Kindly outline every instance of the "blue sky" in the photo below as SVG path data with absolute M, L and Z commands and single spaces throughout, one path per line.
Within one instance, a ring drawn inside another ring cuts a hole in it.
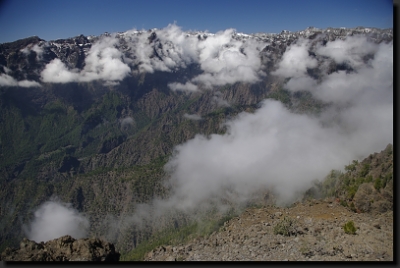
M 249 33 L 262 32 L 277 33 L 283 30 L 295 31 L 302 30 L 310 26 L 321 28 L 334 27 L 354 27 L 361 26 L 383 28 L 393 28 L 393 1 L 387 0 L 242 0 L 108 0 L 0 0 L 0 43 L 8 42 L 35 35 L 46 40 L 51 40 L 76 36 L 81 34 L 88 35 L 97 35 L 107 32 L 120 32 L 135 29 L 163 28 L 174 22 L 184 30 L 207 30 L 212 33 L 234 27 L 238 32 Z

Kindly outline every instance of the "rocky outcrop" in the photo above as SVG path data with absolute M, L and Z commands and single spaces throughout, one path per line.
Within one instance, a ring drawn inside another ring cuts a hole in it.
M 56 239 L 45 242 L 37 243 L 25 238 L 21 241 L 19 249 L 15 249 L 7 248 L 1 255 L 1 260 L 6 261 L 106 261 L 108 262 L 119 261 L 120 255 L 115 249 L 113 244 L 107 242 L 96 238 L 77 239 L 77 240 L 68 235 Z

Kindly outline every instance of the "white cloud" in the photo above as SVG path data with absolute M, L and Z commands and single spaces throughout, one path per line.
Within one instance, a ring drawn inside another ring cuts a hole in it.
M 187 64 L 198 61 L 198 57 L 197 48 L 198 40 L 196 36 L 189 36 L 184 32 L 175 24 L 170 24 L 165 28 L 157 31 L 157 35 L 162 43 L 162 48 L 156 47 L 157 51 L 161 57 L 167 59 L 166 65 L 171 69 L 178 67 L 185 68 Z
M 103 80 L 109 82 L 122 81 L 131 71 L 130 67 L 121 61 L 122 57 L 122 53 L 118 49 L 114 47 L 118 40 L 113 37 L 104 37 L 94 44 L 91 48 L 85 60 L 85 66 L 83 70 L 68 70 L 66 66 L 59 59 L 55 59 L 50 62 L 41 73 L 41 77 L 44 82 L 57 83 L 80 82 L 89 82 L 95 80 Z
M 314 79 L 306 75 L 302 75 L 304 76 L 295 77 L 291 78 L 285 85 L 285 88 L 290 90 L 294 92 L 297 91 L 307 90 L 311 90 L 316 87 L 317 83 Z
M 280 102 L 269 100 L 263 101 L 261 107 L 253 113 L 244 112 L 226 122 L 227 134 L 197 135 L 192 139 L 175 147 L 174 151 L 165 168 L 170 177 L 165 183 L 171 190 L 171 195 L 165 199 L 156 198 L 151 203 L 140 205 L 133 216 L 122 219 L 117 226 L 130 223 L 137 225 L 143 222 L 159 222 L 159 219 L 172 217 L 171 211 L 187 212 L 191 216 L 196 212 L 216 206 L 222 210 L 227 208 L 226 204 L 243 205 L 265 189 L 272 189 L 281 204 L 288 204 L 296 200 L 298 194 L 307 190 L 315 179 L 323 179 L 331 169 L 341 169 L 353 159 L 361 160 L 371 153 L 383 150 L 388 143 L 393 143 L 393 44 L 381 44 L 367 51 L 375 54 L 369 61 L 357 61 L 353 64 L 354 72 L 347 73 L 343 71 L 328 74 L 325 69 L 321 69 L 322 75 L 316 81 L 308 75 L 307 69 L 325 66 L 334 58 L 342 56 L 324 51 L 324 55 L 309 56 L 310 44 L 305 39 L 287 49 L 274 74 L 292 79 L 285 86 L 293 91 L 308 90 L 314 97 L 332 104 L 318 115 L 296 114 L 285 108 Z M 243 65 L 249 67 L 251 74 L 258 75 L 257 61 L 251 62 L 251 53 L 257 54 L 256 49 L 241 55 L 234 53 L 241 53 L 237 46 L 223 47 L 224 42 L 229 42 L 226 33 L 222 32 L 216 39 L 210 39 L 211 47 L 206 46 L 203 56 L 199 58 L 205 72 L 195 80 L 199 83 L 202 77 L 210 86 L 222 82 L 229 71 L 233 72 Z M 191 82 L 184 84 L 169 84 L 170 89 L 188 86 Z M 222 101 L 222 93 L 214 92 L 213 99 Z M 184 118 L 197 119 L 196 115 L 185 114 Z M 219 60 L 225 64 L 222 69 L 215 63 Z M 236 65 L 233 59 L 237 56 L 242 64 Z M 354 47 L 351 39 L 350 44 L 345 46 Z
M 190 82 L 186 82 L 185 84 L 177 83 L 172 83 L 168 84 L 168 86 L 171 90 L 175 91 L 179 91 L 192 92 L 198 91 L 198 87 L 194 84 Z
M 363 57 L 366 55 L 375 53 L 377 49 L 377 44 L 372 42 L 368 42 L 366 36 L 347 36 L 346 40 L 342 40 L 338 39 L 332 42 L 328 42 L 325 46 L 319 45 L 316 51 L 317 54 L 329 57 L 333 59 L 337 63 L 348 63 L 351 67 L 356 68 L 363 65 Z
M 220 91 L 216 91 L 215 93 L 214 91 L 214 96 L 212 98 L 212 102 L 216 104 L 219 107 L 229 107 L 230 105 L 226 99 L 225 101 L 222 97 L 222 93 Z
M 174 190 L 172 196 L 164 203 L 188 211 L 212 202 L 219 204 L 224 200 L 240 203 L 251 198 L 258 189 L 271 188 L 277 193 L 281 203 L 289 203 L 295 201 L 296 193 L 306 190 L 315 179 L 322 179 L 332 169 L 341 169 L 353 159 L 361 160 L 369 154 L 383 150 L 388 143 L 393 143 L 393 44 L 381 44 L 373 49 L 360 49 L 360 55 L 366 51 L 374 54 L 371 60 L 359 62 L 353 65 L 355 71 L 350 73 L 342 71 L 329 74 L 323 74 L 318 82 L 307 75 L 307 68 L 314 68 L 323 62 L 318 63 L 317 59 L 308 55 L 309 45 L 305 40 L 288 49 L 274 74 L 292 78 L 286 86 L 293 90 L 308 90 L 315 97 L 331 104 L 330 108 L 322 112 L 318 117 L 291 113 L 280 103 L 269 100 L 264 101 L 262 107 L 253 114 L 242 113 L 232 120 L 227 122 L 228 132 L 223 135 L 212 135 L 208 137 L 199 134 L 193 139 L 176 147 L 174 154 L 166 166 L 171 178 L 170 182 Z M 349 47 L 353 47 L 355 40 L 349 40 Z M 329 60 L 320 56 L 318 60 Z M 357 43 L 361 48 L 365 43 Z M 366 48 L 375 46 L 366 44 Z
M 122 127 L 126 126 L 127 125 L 132 125 L 136 122 L 135 121 L 132 117 L 127 116 L 129 117 L 126 117 L 122 119 L 120 119 L 120 123 Z
M 200 53 L 200 61 L 201 67 L 204 73 L 192 79 L 192 81 L 202 83 L 209 88 L 216 85 L 223 85 L 228 83 L 243 82 L 248 82 L 253 83 L 260 80 L 260 75 L 264 75 L 261 71 L 261 60 L 259 56 L 260 46 L 257 42 L 252 40 L 244 41 L 237 41 L 232 39 L 233 30 L 231 29 L 216 34 L 199 43 Z
M 145 72 L 152 73 L 155 71 L 171 72 L 179 68 L 186 68 L 188 64 L 198 62 L 198 40 L 196 36 L 188 35 L 184 32 L 175 24 L 171 24 L 164 28 L 156 30 L 153 32 L 142 32 L 138 35 L 136 30 L 129 31 L 125 33 L 125 39 L 128 40 L 127 45 L 134 56 L 127 60 L 133 66 L 137 66 L 139 72 Z M 154 37 L 151 35 L 156 35 L 156 39 L 149 43 L 149 39 Z
M 36 44 L 32 47 L 32 51 L 34 51 L 37 55 L 37 60 L 41 60 L 44 52 L 43 47 L 41 47 L 37 44 Z
M 11 76 L 7 74 L 0 74 L 0 87 L 4 87 L 8 86 L 9 87 L 18 87 L 16 86 L 23 87 L 41 87 L 41 85 L 37 82 L 36 81 L 24 80 L 18 81 L 16 80 Z
M 233 38 L 234 30 L 230 29 L 213 34 L 208 34 L 206 39 L 198 39 L 196 35 L 188 34 L 184 32 L 176 24 L 171 24 L 167 27 L 153 32 L 143 32 L 139 34 L 135 31 L 125 33 L 125 38 L 129 40 L 128 44 L 134 56 L 130 63 L 133 66 L 137 66 L 139 72 L 150 72 L 159 71 L 172 72 L 180 68 L 185 68 L 192 63 L 198 63 L 203 73 L 183 84 L 175 83 L 170 84 L 171 90 L 178 90 L 193 91 L 195 87 L 194 84 L 202 84 L 207 88 L 228 83 L 243 82 L 254 82 L 259 81 L 260 77 L 265 74 L 261 71 L 261 60 L 259 55 L 262 45 L 254 40 L 238 41 Z M 153 34 L 157 37 L 149 45 L 149 39 Z
M 369 98 L 381 98 L 377 95 L 387 96 L 387 93 L 392 91 L 393 85 L 393 48 L 392 44 L 382 44 L 374 50 L 376 50 L 374 58 L 365 64 L 361 65 L 361 64 L 356 68 L 356 72 L 348 73 L 341 71 L 333 73 L 324 77 L 321 83 L 312 90 L 310 90 L 314 95 L 316 97 L 326 102 L 331 102 L 329 101 L 345 103 L 350 101 L 355 102 L 359 102 L 359 99 L 365 95 Z M 381 93 L 385 91 L 385 95 Z
M 37 44 L 33 45 L 29 45 L 26 47 L 20 50 L 21 52 L 27 56 L 28 55 L 33 51 L 36 53 L 36 60 L 41 60 L 44 52 L 43 47 L 41 47 Z
M 107 81 L 120 81 L 130 73 L 130 69 L 128 65 L 127 65 L 121 61 L 122 53 L 118 49 L 114 47 L 118 40 L 118 39 L 111 37 L 106 37 L 101 39 L 92 46 L 85 60 L 85 66 L 81 73 L 79 80 L 84 82 L 89 81 L 97 80 L 99 79 Z
M 194 91 L 201 84 L 205 87 L 210 88 L 228 83 L 243 82 L 253 83 L 259 81 L 261 76 L 266 75 L 261 71 L 262 64 L 259 56 L 263 43 L 250 39 L 239 41 L 232 37 L 234 30 L 230 29 L 213 34 L 207 34 L 207 39 L 199 39 L 196 35 L 183 32 L 176 24 L 170 24 L 166 28 L 153 31 L 145 31 L 139 32 L 135 30 L 129 31 L 123 34 L 123 53 L 115 47 L 121 44 L 119 38 L 114 36 L 102 38 L 93 44 L 85 60 L 85 66 L 83 70 L 68 70 L 64 65 L 54 61 L 48 64 L 42 74 L 42 80 L 46 82 L 64 83 L 76 81 L 85 82 L 101 79 L 107 81 L 120 81 L 131 72 L 130 66 L 137 70 L 133 72 L 145 72 L 152 73 L 156 71 L 169 72 L 174 72 L 179 69 L 184 69 L 190 64 L 198 64 L 203 72 L 195 78 L 190 78 L 183 84 L 172 82 L 169 87 L 174 90 Z
M 188 114 L 186 113 L 182 116 L 185 118 L 190 119 L 188 120 L 193 120 L 198 121 L 196 120 L 201 120 L 202 118 L 200 115 L 196 114 Z
M 297 77 L 295 78 L 303 77 L 307 72 L 307 68 L 316 68 L 318 63 L 317 60 L 309 56 L 308 51 L 309 47 L 309 43 L 303 39 L 299 39 L 296 44 L 291 45 L 287 49 L 278 65 L 278 69 L 271 74 L 286 77 Z
M 22 81 L 18 81 L 18 86 L 23 87 L 41 87 L 41 86 L 38 82 L 34 81 L 26 80 L 20 80 Z
M 46 65 L 45 69 L 41 72 L 41 77 L 43 82 L 56 83 L 62 83 L 75 82 L 79 80 L 79 74 L 75 71 L 69 71 L 66 66 L 62 63 L 60 59 L 56 58 Z
M 176 147 L 175 157 L 171 159 L 167 166 L 167 170 L 172 173 L 171 176 L 174 186 L 173 200 L 180 200 L 180 204 L 175 204 L 185 210 L 194 208 L 201 203 L 206 203 L 211 197 L 216 196 L 229 199 L 228 195 L 224 197 L 224 192 L 228 189 L 237 195 L 231 203 L 239 203 L 252 198 L 255 191 L 261 187 L 274 187 L 279 195 L 281 201 L 294 201 L 296 192 L 307 188 L 313 180 L 323 177 L 327 171 L 333 168 L 341 168 L 344 159 L 349 159 L 349 153 L 340 149 L 333 141 L 337 139 L 335 130 L 322 128 L 318 122 L 304 115 L 295 115 L 286 110 L 281 103 L 270 101 L 265 101 L 263 107 L 254 114 L 243 113 L 227 124 L 229 130 L 226 135 L 212 135 L 208 139 L 200 135 L 182 145 Z
M 43 204 L 35 211 L 33 220 L 30 225 L 25 231 L 28 239 L 33 240 L 39 243 L 41 241 L 45 242 L 65 235 L 69 235 L 77 239 L 86 237 L 89 226 L 89 221 L 82 215 L 68 204 L 52 201 L 48 201 Z

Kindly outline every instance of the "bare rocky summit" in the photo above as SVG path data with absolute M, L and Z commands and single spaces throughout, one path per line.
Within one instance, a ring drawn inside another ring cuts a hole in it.
M 37 243 L 25 238 L 21 241 L 19 249 L 15 249 L 7 248 L 1 255 L 1 260 L 6 261 L 108 261 L 119 261 L 120 255 L 115 249 L 113 244 L 106 242 L 106 241 L 95 238 L 75 239 L 68 235 L 56 239 L 45 242 Z

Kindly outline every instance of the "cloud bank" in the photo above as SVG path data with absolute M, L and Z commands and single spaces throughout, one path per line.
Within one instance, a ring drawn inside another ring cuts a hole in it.
M 347 41 L 340 41 L 341 46 L 329 51 L 329 42 L 326 46 L 318 45 L 312 46 L 311 41 L 301 40 L 287 49 L 282 58 L 276 65 L 273 75 L 288 79 L 285 87 L 292 92 L 301 91 L 309 91 L 313 97 L 329 104 L 319 115 L 295 114 L 278 101 L 265 99 L 254 113 L 243 112 L 225 123 L 227 130 L 225 134 L 197 135 L 192 139 L 175 147 L 173 154 L 164 168 L 169 176 L 165 184 L 171 191 L 169 197 L 165 199 L 155 198 L 151 203 L 137 205 L 135 215 L 119 219 L 118 223 L 113 224 L 116 230 L 155 224 L 172 216 L 181 213 L 195 218 L 202 212 L 217 208 L 221 213 L 232 207 L 239 208 L 258 197 L 262 197 L 268 192 L 272 191 L 279 205 L 288 205 L 300 198 L 315 180 L 321 180 L 333 169 L 341 170 L 354 159 L 362 160 L 371 153 L 383 150 L 389 142 L 393 144 L 393 43 L 374 44 L 363 37 L 352 37 Z M 333 71 L 328 67 L 332 61 L 337 63 L 350 62 L 349 70 Z M 308 69 L 318 68 L 321 72 L 317 80 L 309 74 Z M 184 114 L 186 118 L 195 119 L 195 116 Z M 357 50 L 357 45 L 363 48 Z
M 230 29 L 213 34 L 203 33 L 203 37 L 184 32 L 176 24 L 170 24 L 165 28 L 152 31 L 138 31 L 134 29 L 123 34 L 123 36 L 115 34 L 111 36 L 103 37 L 93 44 L 85 59 L 85 66 L 83 70 L 70 70 L 59 59 L 55 59 L 49 63 L 41 73 L 41 78 L 43 82 L 53 83 L 88 82 L 95 80 L 114 81 L 120 81 L 132 73 L 152 73 L 156 71 L 171 72 L 186 68 L 191 64 L 199 64 L 202 73 L 192 78 L 188 78 L 185 83 L 173 82 L 167 85 L 171 90 L 191 92 L 197 91 L 201 88 L 210 88 L 228 83 L 243 82 L 255 82 L 265 75 L 261 70 L 262 66 L 259 54 L 265 43 L 250 39 L 236 40 L 234 36 L 234 30 Z
M 89 220 L 70 206 L 71 205 L 53 201 L 49 201 L 44 203 L 35 211 L 33 220 L 30 225 L 24 230 L 28 238 L 37 242 L 45 242 L 65 235 L 69 235 L 77 239 L 86 237 L 89 229 Z
M 316 48 L 316 55 L 311 56 L 308 51 L 312 45 L 305 40 L 301 40 L 287 49 L 273 74 L 285 78 L 291 78 L 285 87 L 292 91 L 302 90 L 311 92 L 314 97 L 331 105 L 318 116 L 292 113 L 279 102 L 270 100 L 263 101 L 261 107 L 253 114 L 243 112 L 226 123 L 228 131 L 223 135 L 214 134 L 208 137 L 199 134 L 193 139 L 176 147 L 173 156 L 165 167 L 171 176 L 170 182 L 174 193 L 166 203 L 186 211 L 192 210 L 206 203 L 220 203 L 224 200 L 229 200 L 233 203 L 240 203 L 250 199 L 258 189 L 267 188 L 274 189 L 281 204 L 287 204 L 296 200 L 297 194 L 309 188 L 314 180 L 323 178 L 332 169 L 341 169 L 353 159 L 362 159 L 371 153 L 383 150 L 388 143 L 393 143 L 393 44 L 372 44 L 365 37 L 353 37 L 346 40 Z M 330 60 L 340 63 L 347 61 L 352 66 L 353 72 L 340 71 L 329 73 L 327 69 L 318 81 L 308 75 L 307 69 L 315 68 Z

